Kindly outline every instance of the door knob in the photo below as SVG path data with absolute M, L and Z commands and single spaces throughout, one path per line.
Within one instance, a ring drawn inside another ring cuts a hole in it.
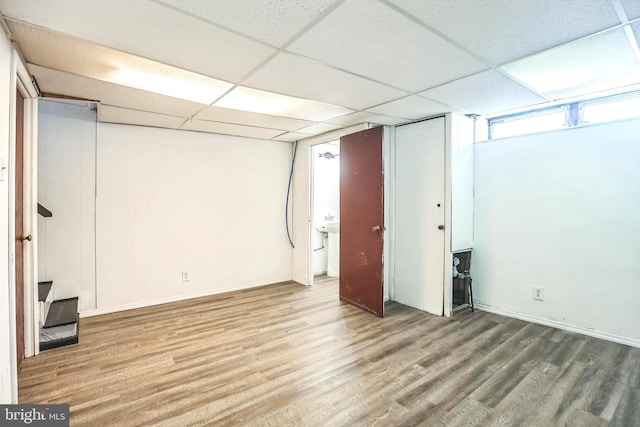
M 21 236 L 21 240 L 23 241 L 27 240 L 28 241 L 32 241 L 32 235 L 30 234 L 28 235 L 23 235 Z
M 370 229 L 374 232 L 376 232 L 381 230 L 381 227 L 378 225 L 374 226 Z
M 440 230 L 444 230 L 445 226 L 444 228 L 444 225 L 439 225 L 437 228 Z

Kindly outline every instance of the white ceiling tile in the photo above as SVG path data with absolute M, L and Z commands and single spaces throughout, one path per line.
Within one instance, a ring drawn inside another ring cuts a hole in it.
M 504 70 L 533 89 L 554 99 L 568 98 L 640 83 L 640 65 L 630 45 L 623 28 L 619 28 L 595 36 L 579 40 L 503 66 Z
M 29 71 L 35 76 L 42 91 L 50 93 L 98 101 L 104 104 L 183 117 L 191 117 L 203 108 L 202 104 L 144 91 L 51 69 L 32 64 L 28 64 Z
M 101 122 L 126 124 L 177 129 L 185 122 L 184 118 L 155 113 L 110 106 L 106 105 L 99 105 L 98 110 L 98 121 Z
M 285 130 L 294 130 L 314 124 L 315 122 L 306 120 L 262 114 L 227 108 L 212 106 L 208 106 L 194 117 L 195 119 L 231 123 Z
M 330 120 L 326 123 L 332 123 L 339 124 L 343 126 L 350 126 L 363 123 L 372 123 L 382 125 L 395 125 L 407 122 L 409 119 L 392 117 L 365 112 L 357 112 Z
M 629 20 L 634 19 L 640 17 L 640 1 L 636 0 L 621 0 L 621 3 L 625 12 Z
M 413 95 L 408 97 L 395 101 L 367 110 L 368 112 L 395 117 L 401 117 L 407 119 L 418 119 L 438 114 L 450 112 L 455 110 L 450 106 L 426 99 L 416 95 Z
M 277 130 L 250 126 L 201 120 L 190 120 L 181 127 L 181 129 L 205 132 L 238 136 L 261 139 L 270 139 L 282 134 L 283 130 Z
M 294 132 L 289 132 L 282 135 L 278 136 L 272 139 L 275 140 L 285 142 L 294 142 L 300 140 L 311 137 L 309 136 L 311 135 Z
M 320 123 L 303 128 L 297 130 L 295 132 L 310 135 L 317 135 L 321 134 L 335 130 L 340 129 L 344 126 L 338 124 L 324 123 Z
M 425 91 L 419 94 L 434 100 L 461 108 L 470 113 L 485 114 L 499 112 L 544 102 L 547 100 L 507 77 L 496 71 L 490 70 L 471 76 Z
M 328 16 L 295 41 L 288 49 L 292 51 L 406 90 L 418 91 L 480 71 L 487 68 L 484 64 L 385 5 L 368 0 L 349 0 L 341 5 Z
M 27 61 L 46 67 L 140 89 L 153 91 L 162 94 L 207 104 L 211 103 L 230 88 L 232 84 L 163 64 L 121 52 L 83 40 L 15 21 L 8 21 L 10 29 L 18 42 Z
M 287 41 L 329 8 L 336 0 L 263 0 L 244 0 L 222 1 L 198 0 L 158 0 L 161 2 L 193 15 L 234 30 L 279 47 Z
M 355 109 L 363 109 L 407 95 L 407 92 L 389 87 L 330 67 L 315 61 L 288 53 L 281 53 L 244 82 L 244 85 L 298 97 L 310 99 Z
M 389 0 L 424 22 L 467 48 L 497 65 L 520 58 L 599 31 L 620 23 L 614 8 L 608 0 L 509 0 L 457 0 L 453 1 L 431 0 Z
M 272 54 L 276 49 L 176 11 L 149 0 L 105 0 L 60 0 L 54 1 L 24 0 L 18 1 L 0 0 L 0 9 L 5 17 L 22 20 L 123 51 L 213 77 L 236 82 Z
M 214 106 L 236 109 L 258 113 L 288 117 L 320 122 L 343 115 L 350 113 L 352 110 L 342 107 L 273 93 L 244 87 L 236 87 L 219 101 Z

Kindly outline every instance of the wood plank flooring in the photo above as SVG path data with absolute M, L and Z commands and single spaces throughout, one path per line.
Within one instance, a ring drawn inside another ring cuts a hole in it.
M 471 426 L 514 425 L 537 426 L 640 426 L 640 350 L 484 312 L 464 313 L 450 319 L 434 316 L 391 302 L 383 320 L 338 301 L 337 281 L 331 280 L 309 287 L 287 283 L 89 318 L 81 319 L 79 345 L 48 351 L 26 360 L 19 376 L 20 402 L 71 404 L 71 425 L 106 426 L 164 425 L 269 426 Z

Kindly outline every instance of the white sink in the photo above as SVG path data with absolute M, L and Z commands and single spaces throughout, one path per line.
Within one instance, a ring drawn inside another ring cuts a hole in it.
M 317 222 L 316 223 L 316 230 L 321 232 L 334 233 L 339 233 L 340 231 L 340 225 L 339 221 L 319 221 Z

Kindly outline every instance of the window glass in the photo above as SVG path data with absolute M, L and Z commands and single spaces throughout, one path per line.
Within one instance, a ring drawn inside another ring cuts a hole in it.
M 640 94 L 635 93 L 631 96 L 627 96 L 607 98 L 599 100 L 585 102 L 583 106 L 583 117 L 582 124 L 589 124 L 609 121 L 626 119 L 636 117 L 640 117 Z
M 489 123 L 490 129 L 490 137 L 491 139 L 508 137 L 565 128 L 567 120 L 566 105 L 561 107 L 535 112 L 519 114 L 515 116 L 490 119 Z

